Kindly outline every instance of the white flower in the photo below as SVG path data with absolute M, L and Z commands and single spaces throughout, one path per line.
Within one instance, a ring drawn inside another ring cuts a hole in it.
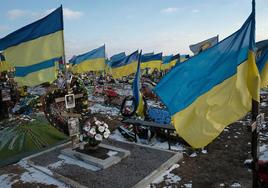
M 108 128 L 108 124 L 104 123 L 104 127 L 107 128 Z
M 109 129 L 107 128 L 106 127 L 105 132 L 108 132 L 110 134 L 111 133 Z
M 101 122 L 98 120 L 96 120 L 95 123 L 97 125 L 101 125 Z
M 95 135 L 96 134 L 96 130 L 94 126 L 93 128 L 91 128 L 89 132 L 90 132 L 91 135 Z
M 84 129 L 87 133 L 90 129 L 90 127 L 86 126 L 85 125 Z
M 96 133 L 95 138 L 97 141 L 102 141 L 103 137 L 101 136 L 103 135 L 97 134 Z
M 99 126 L 98 129 L 101 133 L 104 132 L 105 128 L 104 126 Z
M 109 136 L 111 134 L 108 132 L 104 132 L 103 136 L 106 140 Z

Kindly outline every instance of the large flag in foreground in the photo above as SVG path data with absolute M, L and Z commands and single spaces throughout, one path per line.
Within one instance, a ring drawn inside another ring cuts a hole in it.
M 162 62 L 162 53 L 157 53 L 159 54 L 148 54 L 142 55 L 141 60 L 141 69 L 143 69 L 148 68 L 152 70 L 156 69 L 160 70 Z
M 207 49 L 217 44 L 219 39 L 218 35 L 216 36 L 203 41 L 196 44 L 190 45 L 189 47 L 190 49 L 195 55 L 201 52 L 202 52 Z
M 258 69 L 260 73 L 261 79 L 261 86 L 262 88 L 268 86 L 268 40 L 264 40 L 256 43 L 257 53 L 257 63 Z
M 70 60 L 70 62 L 72 65 L 72 72 L 77 73 L 82 73 L 90 71 L 104 71 L 105 69 L 106 64 L 105 63 L 105 45 L 102 46 L 89 52 L 76 56 Z
M 140 70 L 141 58 L 142 50 L 139 55 L 138 63 L 137 67 L 137 71 L 136 71 L 132 87 L 134 100 L 134 110 L 139 116 L 143 116 L 144 114 L 144 104 L 141 93 L 140 92 L 140 84 L 141 86 L 140 79 L 141 75 Z
M 15 75 L 15 81 L 17 81 L 19 85 L 34 86 L 46 82 L 51 82 L 55 80 L 57 75 L 56 71 L 57 67 L 58 58 L 62 57 L 64 53 L 63 36 L 63 22 L 62 7 L 60 7 L 54 11 L 50 14 L 43 18 L 16 31 L 8 35 L 0 40 L 0 52 L 2 49 L 7 62 L 16 68 Z
M 174 126 L 179 135 L 187 141 L 193 148 L 200 148 L 205 146 L 218 136 L 226 126 L 238 120 L 251 110 L 252 103 L 252 99 L 259 101 L 259 75 L 255 60 L 254 46 L 255 42 L 255 10 L 253 7 L 253 12 L 239 30 L 213 47 L 191 58 L 185 63 L 176 65 L 160 82 L 154 89 L 156 93 L 167 106 L 172 116 Z
M 107 64 L 110 66 L 110 72 L 113 77 L 117 79 L 122 77 L 127 76 L 136 72 L 137 65 L 139 56 L 138 50 L 131 54 L 117 61 L 112 61 Z

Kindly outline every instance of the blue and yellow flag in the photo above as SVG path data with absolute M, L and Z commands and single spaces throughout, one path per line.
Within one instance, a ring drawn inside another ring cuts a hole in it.
M 105 69 L 106 64 L 105 63 L 105 45 L 102 46 L 89 52 L 76 56 L 70 60 L 70 62 L 72 65 L 72 72 L 77 73 L 82 73 L 90 71 L 104 71 Z
M 172 66 L 171 62 L 173 57 L 173 55 L 168 55 L 170 56 L 164 56 L 163 59 L 161 66 L 161 70 L 167 70 L 171 68 Z
M 179 62 L 181 63 L 188 60 L 190 57 L 191 56 L 187 54 L 185 55 L 180 55 L 180 61 Z
M 179 53 L 177 54 L 173 56 L 172 56 L 170 64 L 171 64 L 171 68 L 175 66 L 176 64 L 180 62 L 180 54 Z
M 138 59 L 139 55 L 138 50 L 129 55 L 124 58 L 117 61 L 110 61 L 109 63 L 110 69 L 110 73 L 113 77 L 113 78 L 117 79 L 121 78 L 125 76 L 128 76 L 136 72 L 137 62 L 138 64 Z
M 110 60 L 113 61 L 117 61 L 122 59 L 126 57 L 126 56 L 125 52 L 121 52 L 121 53 L 116 54 L 110 57 Z
M 162 62 L 162 53 L 157 53 L 159 54 L 148 54 L 142 55 L 141 60 L 141 69 L 149 68 L 149 69 L 153 70 L 155 69 L 160 70 Z
M 135 75 L 135 76 L 132 87 L 134 100 L 134 110 L 136 113 L 138 115 L 142 117 L 144 116 L 144 104 L 141 93 L 140 92 L 140 79 L 141 75 L 140 70 L 141 58 L 142 50 L 139 55 L 138 63 L 137 68 Z
M 6 62 L 5 58 L 2 54 L 1 52 L 0 55 L 0 72 L 8 71 L 12 69 L 14 68 L 10 65 L 10 64 Z
M 256 43 L 257 52 L 256 57 L 257 55 L 257 64 L 261 79 L 261 88 L 267 87 L 268 85 L 268 40 L 264 40 Z
M 196 55 L 201 52 L 202 52 L 207 49 L 217 44 L 219 40 L 219 36 L 218 35 L 216 36 L 203 41 L 196 44 L 194 44 L 189 46 L 190 50 Z
M 254 46 L 255 44 L 255 9 L 254 7 L 252 13 L 240 29 L 213 47 L 191 58 L 185 63 L 178 64 L 161 80 L 154 90 L 168 108 L 173 120 L 174 126 L 178 134 L 194 148 L 200 148 L 206 146 L 218 136 L 226 126 L 240 119 L 248 113 L 251 109 L 252 103 L 252 99 L 259 101 L 259 88 L 260 84 L 259 75 L 255 60 Z
M 50 14 L 43 18 L 20 29 L 8 35 L 0 40 L 0 50 L 2 50 L 7 62 L 11 65 L 15 67 L 15 81 L 17 81 L 19 85 L 34 86 L 46 82 L 51 82 L 55 80 L 57 75 L 56 71 L 57 69 L 57 65 L 55 59 L 62 57 L 64 53 L 63 36 L 63 22 L 62 7 L 60 7 L 54 11 Z M 24 71 L 29 70 L 26 72 Z

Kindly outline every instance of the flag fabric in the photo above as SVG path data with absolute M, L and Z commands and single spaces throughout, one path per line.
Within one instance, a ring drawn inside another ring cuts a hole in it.
M 190 49 L 195 55 L 215 45 L 218 43 L 219 39 L 218 35 L 216 36 L 203 41 L 196 44 L 190 45 L 189 49 L 190 47 Z
M 0 52 L 0 72 L 2 72 L 10 70 L 13 68 L 10 64 L 6 62 L 5 58 Z
M 113 77 L 113 78 L 117 79 L 121 78 L 125 76 L 128 76 L 136 72 L 136 69 L 138 61 L 139 54 L 138 51 L 136 51 L 129 55 L 124 58 L 117 61 L 111 61 L 108 63 L 110 67 L 110 73 Z
M 180 54 L 175 54 L 177 55 L 172 56 L 170 64 L 171 64 L 171 67 L 174 67 L 179 61 L 180 63 Z
M 161 70 L 166 70 L 171 68 L 172 66 L 171 67 L 171 63 L 173 56 L 174 55 L 170 55 L 168 56 L 164 56 L 163 59 L 161 66 Z
M 257 64 L 261 79 L 261 88 L 266 87 L 268 86 L 268 40 L 264 40 L 256 43 L 257 52 L 256 54 Z
M 159 83 L 154 90 L 168 108 L 173 120 L 174 126 L 178 134 L 194 148 L 200 148 L 206 146 L 216 138 L 222 131 L 225 127 L 246 115 L 251 109 L 252 99 L 259 101 L 259 75 L 255 60 L 254 46 L 255 44 L 255 9 L 254 7 L 252 13 L 240 29 L 213 47 L 191 58 L 185 63 L 177 64 Z
M 125 52 L 121 52 L 121 53 L 116 54 L 112 56 L 111 56 L 110 60 L 113 61 L 117 61 L 126 57 L 126 56 Z
M 152 70 L 156 69 L 160 70 L 162 62 L 162 53 L 157 53 L 159 54 L 151 54 L 153 55 L 148 54 L 142 55 L 141 60 L 141 69 L 143 69 L 148 68 Z
M 8 35 L 0 40 L 0 50 L 2 50 L 7 62 L 15 67 L 15 81 L 17 81 L 19 85 L 34 86 L 46 82 L 51 82 L 56 79 L 56 75 L 55 71 L 57 68 L 57 64 L 51 62 L 56 62 L 55 59 L 62 57 L 64 53 L 63 36 L 63 22 L 62 7 L 60 7 L 48 15 L 43 18 L 24 27 Z M 23 72 L 27 70 L 27 72 Z
M 137 64 L 137 68 L 134 79 L 132 86 L 134 101 L 134 110 L 139 116 L 143 117 L 144 115 L 144 104 L 140 90 L 140 79 L 141 75 L 140 70 L 141 58 L 142 50 L 139 55 L 138 63 Z
M 72 65 L 72 72 L 77 73 L 82 73 L 90 71 L 104 71 L 105 69 L 106 64 L 105 63 L 105 45 L 102 46 L 89 52 L 76 56 L 70 60 L 70 62 Z
M 186 55 L 180 55 L 180 61 L 179 62 L 181 63 L 188 60 L 190 57 L 187 53 Z

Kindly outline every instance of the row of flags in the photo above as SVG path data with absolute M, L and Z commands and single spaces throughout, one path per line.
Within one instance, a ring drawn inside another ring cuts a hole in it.
M 105 45 L 90 52 L 75 57 L 70 60 L 73 71 L 78 73 L 83 72 L 92 67 L 96 70 L 106 69 L 112 73 L 116 77 L 122 77 L 123 75 L 135 73 L 134 81 L 132 86 L 134 99 L 135 108 L 138 112 L 142 112 L 142 98 L 140 92 L 140 70 L 144 68 L 151 68 L 164 69 L 175 64 L 169 73 L 165 75 L 154 89 L 154 92 L 159 96 L 161 100 L 167 107 L 172 118 L 173 124 L 178 134 L 194 148 L 200 148 L 205 146 L 217 137 L 225 127 L 243 117 L 246 113 L 250 111 L 252 106 L 252 100 L 259 101 L 259 97 L 260 87 L 267 86 L 268 82 L 267 70 L 268 56 L 268 40 L 260 42 L 255 45 L 255 0 L 253 0 L 252 12 L 240 29 L 218 43 L 218 37 L 209 39 L 193 46 L 192 50 L 197 54 L 183 63 L 179 63 L 173 62 L 178 59 L 179 55 L 162 57 L 162 54 L 142 54 L 138 50 L 129 55 L 122 53 L 114 55 L 109 60 L 105 60 Z M 47 16 L 8 35 L 0 40 L 0 51 L 2 51 L 6 61 L 15 68 L 15 80 L 21 85 L 33 86 L 48 81 L 53 81 L 56 77 L 56 69 L 60 60 L 64 55 L 62 6 Z M 98 62 L 93 67 L 93 62 Z M 256 54 L 256 45 L 258 49 Z M 187 59 L 187 55 L 183 58 Z
M 74 57 L 69 61 L 72 66 L 72 72 L 77 73 L 82 73 L 90 71 L 104 71 L 110 74 L 115 78 L 121 78 L 127 76 L 136 72 L 136 66 L 138 59 L 138 50 L 127 56 L 124 51 L 114 55 L 108 60 L 106 59 L 105 54 L 105 45 L 84 54 L 79 55 Z M 171 68 L 176 65 L 177 62 L 180 62 L 180 55 L 178 54 L 174 56 L 173 55 L 167 56 L 162 56 L 162 53 L 155 54 L 153 53 L 150 53 L 141 55 L 141 69 L 149 69 L 151 73 L 154 69 L 161 70 L 166 70 Z M 185 56 L 184 60 L 190 56 Z

